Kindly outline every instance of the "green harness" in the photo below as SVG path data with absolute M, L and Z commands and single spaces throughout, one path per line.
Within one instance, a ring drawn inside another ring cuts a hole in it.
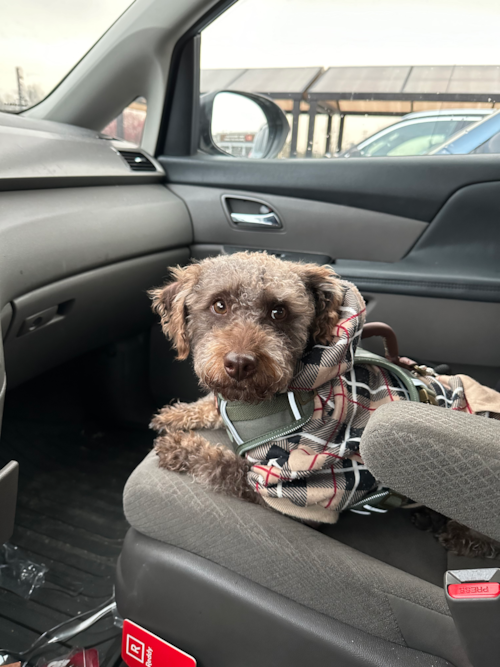
M 233 444 L 238 455 L 243 455 L 251 449 L 271 441 L 290 435 L 304 426 L 312 417 L 314 409 L 314 398 L 315 392 L 311 390 L 278 394 L 272 399 L 255 404 L 250 404 L 238 401 L 229 402 L 218 395 L 218 408 L 229 437 Z M 401 367 L 374 353 L 358 348 L 354 358 L 354 365 L 375 365 L 389 371 L 399 379 L 408 392 L 410 402 L 435 402 L 435 393 L 417 377 Z
M 242 455 L 249 450 L 273 440 L 287 436 L 298 430 L 311 420 L 314 409 L 314 391 L 296 392 L 289 392 L 277 395 L 272 399 L 256 404 L 250 404 L 238 401 L 228 402 L 218 395 L 218 405 L 220 414 L 230 438 L 238 455 Z
M 219 411 L 229 437 L 234 447 L 236 454 L 242 456 L 248 451 L 267 442 L 288 436 L 299 430 L 311 420 L 314 410 L 314 401 L 315 391 L 291 391 L 277 395 L 271 399 L 254 405 L 239 401 L 228 402 L 218 394 L 217 401 Z M 382 357 L 359 347 L 354 356 L 354 365 L 373 365 L 386 369 L 399 379 L 408 392 L 409 400 L 413 402 L 436 403 L 436 396 L 432 389 L 423 383 L 417 376 Z M 369 504 L 385 508 L 403 505 L 405 499 L 392 491 L 380 490 L 368 496 L 353 507 Z

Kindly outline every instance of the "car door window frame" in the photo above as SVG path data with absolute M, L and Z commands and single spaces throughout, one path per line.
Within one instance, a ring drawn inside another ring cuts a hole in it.
M 239 0 L 222 0 L 216 4 L 196 22 L 192 25 L 190 29 L 180 37 L 173 50 L 163 111 L 155 153 L 155 156 L 185 156 L 194 155 L 198 152 L 199 136 L 200 59 L 201 31 Z

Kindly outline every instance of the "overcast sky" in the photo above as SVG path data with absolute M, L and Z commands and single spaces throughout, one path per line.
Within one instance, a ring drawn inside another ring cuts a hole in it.
M 38 84 L 48 93 L 134 0 L 0 0 L 0 98 L 8 92 L 16 90 L 15 68 L 20 65 L 23 69 L 26 84 Z
M 241 0 L 214 23 L 204 32 L 202 43 L 202 67 L 209 68 L 328 66 L 339 65 L 500 64 L 498 38 L 500 23 L 500 0 Z M 22 66 L 27 85 L 36 84 L 49 92 L 118 16 L 131 4 L 131 0 L 0 0 L 0 98 L 8 92 L 14 95 L 16 88 L 15 67 Z
M 359 66 L 380 65 L 500 64 L 499 42 L 500 14 L 500 0 L 240 0 L 236 4 L 205 30 L 202 41 L 202 67 L 209 68 L 285 67 L 351 65 Z

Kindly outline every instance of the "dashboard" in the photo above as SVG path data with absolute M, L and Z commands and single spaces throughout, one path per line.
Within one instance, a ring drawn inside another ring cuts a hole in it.
M 154 158 L 136 146 L 93 131 L 63 124 L 0 113 L 0 141 L 2 148 L 0 167 L 0 319 L 3 347 L 0 351 L 0 404 L 5 397 L 6 381 L 12 387 L 78 354 L 144 329 L 154 322 L 145 291 L 166 278 L 168 266 L 187 262 L 193 235 L 190 217 L 185 203 L 165 186 L 165 171 Z

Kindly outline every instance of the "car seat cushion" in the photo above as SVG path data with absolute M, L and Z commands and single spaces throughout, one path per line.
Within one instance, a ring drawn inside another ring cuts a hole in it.
M 441 588 L 379 561 L 292 519 L 264 507 L 210 492 L 187 475 L 169 472 L 159 467 L 156 454 L 152 451 L 130 477 L 124 491 L 124 510 L 129 523 L 142 534 L 201 556 L 308 607 L 377 636 L 399 644 L 406 645 L 391 603 L 395 596 L 449 618 L 449 612 Z M 221 441 L 226 437 L 224 432 L 212 432 L 212 441 Z
M 500 540 L 500 517 L 497 510 L 500 505 L 500 421 L 438 408 L 434 406 L 406 402 L 396 405 L 384 405 L 373 414 L 361 439 L 360 450 L 364 461 L 380 482 L 394 490 L 496 540 Z

